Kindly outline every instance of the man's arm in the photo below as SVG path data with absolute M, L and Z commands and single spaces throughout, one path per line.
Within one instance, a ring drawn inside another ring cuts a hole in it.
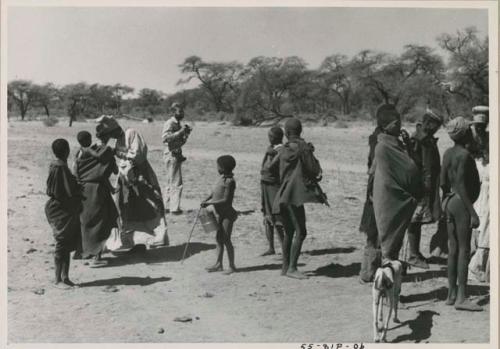
M 162 133 L 162 141 L 164 144 L 176 141 L 182 140 L 182 139 L 185 135 L 185 127 L 183 127 L 179 130 L 178 131 L 174 131 L 174 124 L 171 120 L 167 120 L 164 125 Z

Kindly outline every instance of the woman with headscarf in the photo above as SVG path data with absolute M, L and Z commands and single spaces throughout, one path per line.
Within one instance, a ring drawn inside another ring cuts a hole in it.
M 375 149 L 374 166 L 373 203 L 376 223 L 379 235 L 382 257 L 382 265 L 392 260 L 397 261 L 406 230 L 410 222 L 422 192 L 422 180 L 417 166 L 408 154 L 405 146 L 398 137 L 401 133 L 401 120 L 398 112 L 393 105 L 386 104 L 379 107 L 376 114 L 377 122 L 383 131 L 378 136 L 378 143 Z
M 80 155 L 75 161 L 74 169 L 76 177 L 82 188 L 82 211 L 80 215 L 82 242 L 82 257 L 95 256 L 92 266 L 99 266 L 106 265 L 105 261 L 101 260 L 101 253 L 104 247 L 106 241 L 109 237 L 113 228 L 117 227 L 117 223 L 118 213 L 112 197 L 112 187 L 109 181 L 110 174 L 118 172 L 115 159 L 113 155 L 113 150 L 104 143 L 102 144 L 94 144 L 87 148 L 82 148 Z M 85 131 L 79 133 L 79 136 L 83 135 L 90 138 L 90 134 Z
M 115 199 L 118 204 L 121 221 L 121 229 L 120 236 L 114 236 L 109 246 L 114 250 L 118 246 L 125 249 L 138 245 L 160 246 L 169 244 L 166 223 L 164 233 L 156 235 L 155 231 L 164 215 L 164 209 L 160 186 L 156 175 L 147 158 L 148 147 L 141 134 L 132 128 L 124 130 L 112 116 L 103 115 L 97 121 L 96 133 L 98 137 L 106 141 L 112 138 L 116 139 L 115 148 L 115 155 L 119 159 L 118 164 L 117 196 Z

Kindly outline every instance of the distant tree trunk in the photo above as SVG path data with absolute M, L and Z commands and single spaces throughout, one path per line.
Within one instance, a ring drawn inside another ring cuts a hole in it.
M 69 115 L 69 127 L 72 127 L 72 124 L 74 119 L 73 115 Z
M 47 118 L 50 118 L 50 112 L 47 104 L 44 105 L 45 112 L 47 116 Z
M 28 109 L 26 106 L 22 105 L 20 107 L 21 119 L 23 122 L 27 113 L 27 109 Z

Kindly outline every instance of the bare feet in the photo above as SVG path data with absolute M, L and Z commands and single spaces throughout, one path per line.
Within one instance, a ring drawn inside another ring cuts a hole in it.
M 230 268 L 222 273 L 225 275 L 229 275 L 238 271 L 237 270 L 235 267 L 230 267 Z
M 220 265 L 216 264 L 216 265 L 209 267 L 206 268 L 206 271 L 209 272 L 218 272 L 223 270 L 223 269 L 222 265 Z
M 286 274 L 287 277 L 298 279 L 309 279 L 307 278 L 309 277 L 302 273 L 297 270 L 292 271 L 288 270 Z
M 274 255 L 275 254 L 275 250 L 274 249 L 270 249 L 265 252 L 260 255 L 262 256 Z
M 457 292 L 456 288 L 451 288 L 453 289 L 449 289 L 448 294 L 448 296 L 445 304 L 448 305 L 454 305 L 456 301 L 457 296 Z
M 473 311 L 482 311 L 483 309 L 482 307 L 468 300 L 464 300 L 463 302 L 457 303 L 455 304 L 455 308 L 456 310 Z
M 61 282 L 68 286 L 70 287 L 74 287 L 76 286 L 69 278 L 64 280 Z
M 67 290 L 71 289 L 76 285 L 70 281 L 68 280 L 64 280 L 66 281 L 55 281 L 53 285 L 55 286 L 53 287 L 63 290 Z M 69 281 L 70 283 L 71 284 L 66 283 Z

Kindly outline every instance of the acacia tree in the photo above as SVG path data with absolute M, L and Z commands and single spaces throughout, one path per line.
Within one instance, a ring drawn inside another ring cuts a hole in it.
M 448 34 L 442 34 L 437 39 L 439 46 L 449 53 L 449 60 L 446 72 L 446 78 L 442 85 L 452 98 L 456 104 L 465 104 L 462 111 L 469 111 L 472 106 L 478 104 L 488 104 L 489 87 L 488 82 L 488 38 L 487 36 L 482 39 L 478 37 L 478 33 L 476 27 L 469 27 L 461 31 L 457 31 L 454 35 Z
M 134 89 L 131 87 L 124 85 L 120 84 L 116 84 L 110 87 L 110 99 L 109 104 L 110 108 L 114 109 L 116 114 L 121 114 L 121 106 L 122 108 L 123 97 L 129 94 L 133 93 Z
M 147 110 L 152 116 L 161 112 L 161 104 L 163 99 L 163 95 L 161 92 L 154 89 L 144 88 L 139 91 L 139 95 L 137 100 L 138 104 L 143 110 Z
M 335 54 L 325 58 L 318 70 L 318 83 L 325 91 L 327 95 L 332 93 L 339 99 L 341 107 L 341 112 L 348 115 L 351 111 L 350 99 L 352 94 L 352 86 L 350 74 L 350 62 L 347 56 L 342 54 Z
M 61 92 L 65 102 L 69 118 L 69 127 L 71 127 L 73 122 L 77 116 L 87 113 L 88 104 L 90 95 L 89 86 L 83 82 L 79 82 L 81 83 L 67 85 L 62 88 Z
M 33 106 L 35 98 L 34 90 L 34 86 L 32 82 L 27 80 L 15 80 L 8 83 L 8 95 L 18 108 L 21 115 L 21 120 L 24 120 L 27 113 L 29 109 Z
M 189 83 L 193 79 L 198 79 L 203 87 L 208 93 L 216 111 L 225 111 L 232 112 L 234 96 L 238 94 L 238 84 L 241 79 L 243 71 L 243 66 L 237 62 L 206 62 L 197 56 L 189 56 L 183 63 L 179 65 L 181 72 L 187 75 L 187 77 L 178 81 L 178 85 Z
M 264 57 L 260 56 L 252 59 L 247 65 L 246 74 L 248 78 L 245 83 L 242 93 L 242 108 L 249 107 L 262 114 L 270 114 L 274 117 L 287 117 L 292 115 L 282 112 L 282 108 L 285 102 L 290 102 L 289 98 L 305 79 L 307 73 L 305 61 L 297 56 L 293 56 L 284 58 L 272 57 Z
M 60 94 L 59 91 L 55 85 L 51 83 L 48 83 L 44 85 L 33 85 L 34 105 L 43 108 L 48 118 L 50 117 L 50 109 L 54 102 L 58 100 Z
M 425 46 L 411 45 L 406 45 L 403 53 L 399 56 L 390 56 L 384 53 L 379 53 L 367 50 L 361 52 L 353 58 L 351 66 L 352 74 L 356 81 L 356 88 L 370 95 L 367 99 L 377 103 L 391 103 L 399 107 L 402 114 L 406 114 L 419 102 L 427 99 L 439 84 L 442 77 L 444 66 L 440 56 L 436 55 L 431 48 Z

